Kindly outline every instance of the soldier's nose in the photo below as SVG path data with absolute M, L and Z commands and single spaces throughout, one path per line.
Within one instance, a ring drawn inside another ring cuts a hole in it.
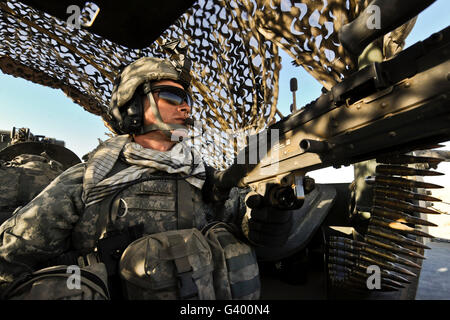
M 185 113 L 190 114 L 191 108 L 190 106 L 185 103 L 183 104 L 182 105 L 178 107 L 178 111 L 182 113 Z

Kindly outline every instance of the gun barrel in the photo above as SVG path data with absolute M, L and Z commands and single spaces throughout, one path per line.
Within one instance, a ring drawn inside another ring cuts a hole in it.
M 320 141 L 308 139 L 303 139 L 300 143 L 299 145 L 301 149 L 305 152 L 316 153 L 323 153 L 329 151 L 330 147 L 328 143 L 325 141 Z

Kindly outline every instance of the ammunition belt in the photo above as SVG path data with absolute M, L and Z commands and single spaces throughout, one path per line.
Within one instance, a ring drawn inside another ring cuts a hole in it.
M 351 238 L 343 236 L 330 236 L 327 246 L 328 266 L 327 264 L 328 278 L 332 286 L 344 288 L 352 290 L 367 291 L 368 268 L 375 265 L 380 268 L 381 276 L 381 291 L 396 291 L 402 289 L 420 274 L 421 265 L 424 258 L 423 251 L 430 248 L 423 243 L 423 238 L 435 238 L 421 230 L 419 226 L 436 226 L 435 224 L 419 217 L 420 214 L 440 214 L 440 212 L 417 203 L 441 201 L 426 192 L 418 192 L 417 189 L 435 189 L 443 187 L 437 185 L 408 178 L 412 176 L 437 176 L 443 174 L 429 169 L 436 167 L 444 159 L 401 154 L 392 154 L 377 158 L 377 165 L 373 176 L 366 178 L 366 183 L 370 186 L 373 197 L 371 207 L 357 207 L 355 211 L 361 211 L 369 213 L 370 217 L 363 232 L 358 236 Z M 408 166 L 415 164 L 415 167 Z

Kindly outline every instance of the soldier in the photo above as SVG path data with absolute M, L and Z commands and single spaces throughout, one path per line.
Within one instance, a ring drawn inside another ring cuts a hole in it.
M 209 188 L 208 177 L 212 169 L 205 166 L 198 151 L 189 148 L 185 143 L 173 138 L 174 134 L 184 133 L 191 112 L 192 100 L 190 93 L 189 61 L 182 54 L 170 60 L 147 57 L 141 58 L 125 68 L 115 81 L 110 104 L 110 111 L 105 118 L 106 123 L 117 135 L 101 144 L 90 154 L 88 162 L 78 164 L 65 171 L 34 199 L 18 211 L 0 227 L 0 280 L 3 289 L 10 288 L 12 282 L 41 268 L 60 264 L 86 266 L 94 259 L 104 264 L 108 273 L 108 285 L 111 298 L 169 298 L 182 298 L 194 296 L 207 299 L 224 297 L 217 294 L 218 288 L 217 271 L 214 280 L 215 295 L 202 293 L 203 282 L 195 280 L 196 286 L 192 286 L 192 277 L 186 277 L 182 267 L 185 262 L 191 270 L 197 270 L 191 259 L 174 258 L 178 280 L 178 291 L 147 294 L 144 289 L 152 287 L 151 283 L 141 286 L 142 275 L 125 276 L 126 271 L 135 272 L 139 266 L 133 266 L 127 269 L 128 257 L 135 259 L 140 255 L 128 247 L 132 241 L 157 234 L 166 239 L 176 239 L 178 230 L 190 230 L 190 236 L 215 221 L 221 220 L 232 237 L 227 237 L 241 246 L 243 259 L 248 265 L 244 275 L 249 291 L 240 293 L 232 288 L 227 298 L 259 298 L 259 275 L 253 252 L 236 231 L 242 232 L 240 228 L 228 228 L 235 222 L 238 226 L 246 208 L 242 200 L 246 191 L 235 189 L 222 191 L 222 196 L 230 197 L 225 201 L 207 201 L 206 195 Z M 273 214 L 269 224 L 266 207 L 259 218 L 257 209 L 252 216 L 257 223 L 250 224 L 251 238 L 260 244 L 281 245 L 287 237 L 291 212 L 287 211 Z M 149 276 L 148 264 L 152 262 L 148 254 L 150 239 L 146 246 L 145 273 Z M 129 279 L 128 293 L 135 292 L 124 297 L 124 289 L 120 282 Z M 185 250 L 195 254 L 189 247 L 188 237 L 183 232 Z M 180 248 L 183 241 L 171 247 L 168 256 L 174 255 L 174 248 Z M 38 294 L 31 297 L 49 299 L 63 297 L 47 296 Z M 119 260 L 124 251 L 134 253 L 122 258 L 119 266 Z M 139 284 L 142 291 L 135 289 Z M 239 256 L 239 251 L 231 254 Z M 158 279 L 159 274 L 151 274 Z M 217 269 L 216 259 L 213 265 Z M 141 296 L 135 293 L 143 291 Z

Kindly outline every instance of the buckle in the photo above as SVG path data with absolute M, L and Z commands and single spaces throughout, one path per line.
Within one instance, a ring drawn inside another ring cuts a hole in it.
M 198 293 L 197 287 L 192 277 L 193 272 L 192 273 L 192 268 L 191 270 L 186 272 L 178 273 L 178 285 L 180 297 L 182 299 L 190 299 L 195 297 L 199 294 Z

